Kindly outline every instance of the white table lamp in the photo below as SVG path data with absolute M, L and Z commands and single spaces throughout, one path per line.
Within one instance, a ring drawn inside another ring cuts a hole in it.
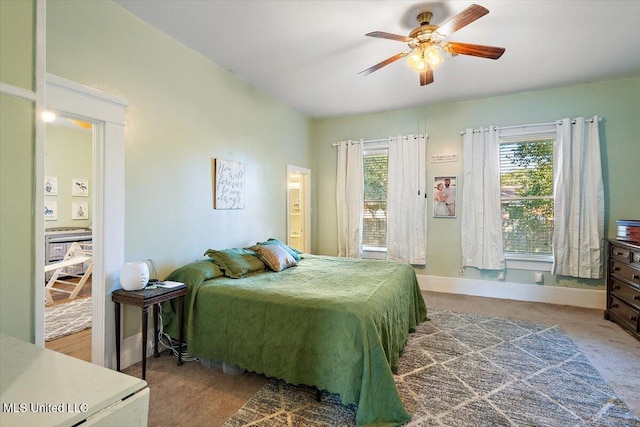
M 147 284 L 149 280 L 149 270 L 148 265 L 144 262 L 132 262 L 130 263 L 126 263 L 123 267 L 120 274 L 120 282 L 124 290 L 131 291 L 143 289 Z

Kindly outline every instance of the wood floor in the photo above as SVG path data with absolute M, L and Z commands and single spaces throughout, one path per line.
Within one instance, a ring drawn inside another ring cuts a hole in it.
M 45 348 L 77 358 L 86 361 L 91 362 L 91 335 L 92 329 L 90 328 L 79 332 L 50 341 L 45 342 Z M 52 291 L 53 304 L 48 307 L 64 304 L 70 302 L 68 294 L 60 292 Z M 91 277 L 85 284 L 75 299 L 78 299 L 91 297 Z

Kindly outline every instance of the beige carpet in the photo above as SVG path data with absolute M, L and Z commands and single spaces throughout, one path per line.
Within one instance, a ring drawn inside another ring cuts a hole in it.
M 614 323 L 604 320 L 602 311 L 564 306 L 425 292 L 425 299 L 429 307 L 441 310 L 481 314 L 560 326 L 589 361 L 636 416 L 640 418 L 640 372 L 637 368 L 640 364 L 640 343 Z M 233 415 L 260 389 L 269 381 L 265 377 L 247 373 L 237 377 L 225 375 L 221 371 L 201 367 L 199 363 L 187 362 L 181 367 L 176 367 L 176 358 L 164 353 L 159 359 L 149 358 L 147 366 L 147 380 L 151 388 L 149 426 L 201 425 L 220 426 Z M 128 368 L 125 372 L 139 377 L 141 373 L 141 363 Z

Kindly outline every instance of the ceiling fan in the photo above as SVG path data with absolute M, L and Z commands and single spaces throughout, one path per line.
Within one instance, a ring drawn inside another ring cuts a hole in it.
M 440 26 L 429 24 L 433 13 L 428 11 L 418 14 L 417 20 L 420 25 L 407 36 L 399 35 L 380 31 L 376 31 L 366 34 L 366 36 L 405 42 L 411 50 L 407 52 L 401 52 L 357 74 L 365 76 L 406 56 L 410 67 L 420 73 L 420 86 L 428 85 L 434 81 L 433 69 L 443 61 L 440 51 L 454 55 L 460 54 L 492 59 L 499 59 L 505 51 L 505 48 L 456 42 L 441 42 L 448 36 L 489 13 L 488 9 L 476 4 L 473 4 L 463 11 L 456 15 Z

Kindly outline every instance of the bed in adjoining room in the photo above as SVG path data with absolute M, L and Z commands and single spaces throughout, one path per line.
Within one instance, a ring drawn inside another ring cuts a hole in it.
M 358 406 L 356 418 L 358 425 L 401 425 L 411 418 L 404 408 L 392 375 L 410 331 L 426 318 L 426 308 L 413 267 L 403 263 L 373 260 L 360 260 L 303 254 L 301 258 L 299 253 L 276 240 L 270 240 L 246 249 L 208 250 L 209 259 L 193 262 L 174 271 L 167 279 L 186 283 L 189 289 L 185 306 L 185 327 L 189 353 L 193 356 L 236 365 L 243 369 L 283 380 L 294 385 L 305 385 L 339 394 L 344 404 L 354 403 Z M 177 323 L 172 304 L 164 307 L 165 332 L 177 337 Z

